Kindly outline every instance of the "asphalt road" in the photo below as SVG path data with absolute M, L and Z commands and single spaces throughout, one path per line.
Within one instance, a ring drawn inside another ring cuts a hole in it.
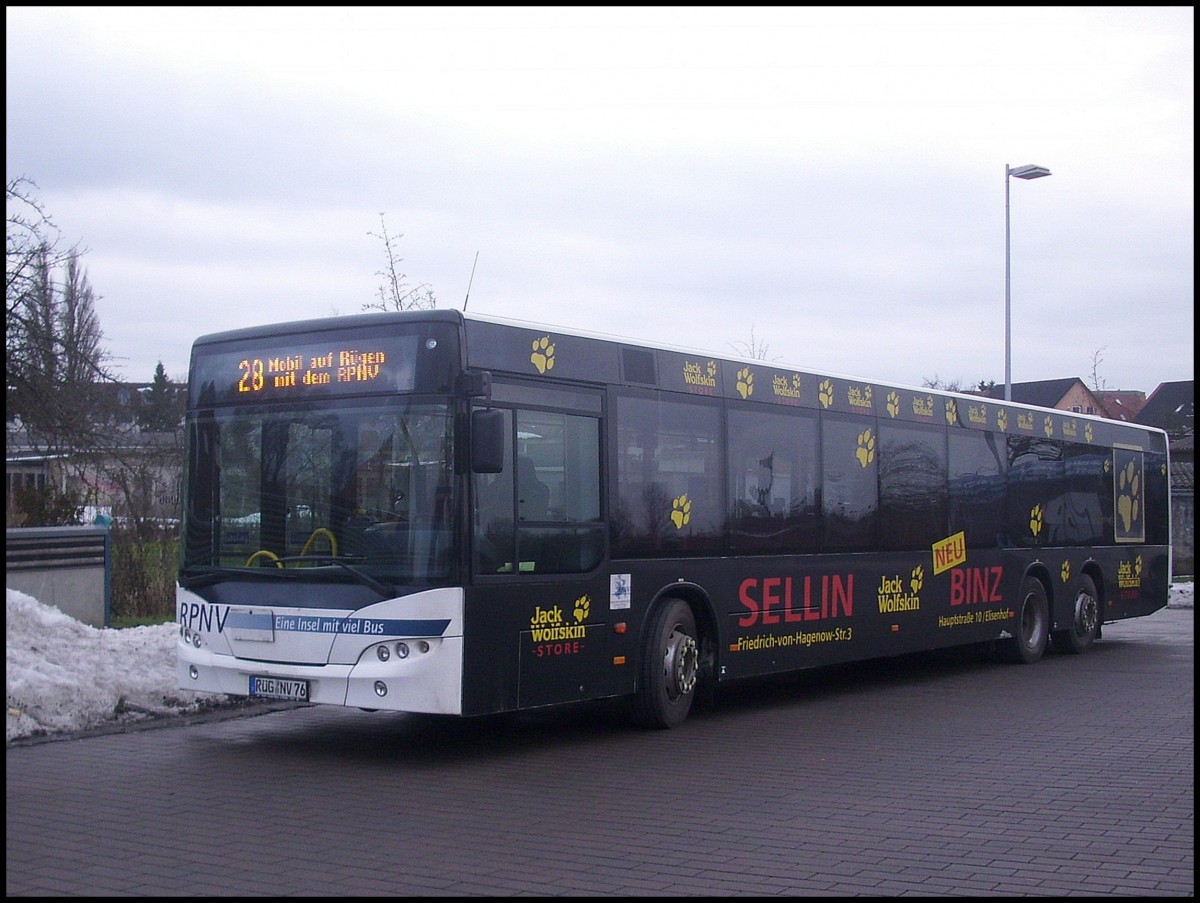
M 543 714 L 464 721 L 316 707 L 264 709 L 7 747 L 6 756 L 6 891 L 9 896 L 60 895 L 771 895 L 1192 896 L 1194 892 L 1194 611 L 1168 608 L 1147 619 L 1106 626 L 1104 640 L 1083 656 L 1052 655 L 1033 666 L 1002 665 L 975 654 L 905 657 L 727 688 L 674 732 L 649 732 L 629 727 L 619 706 L 603 703 Z

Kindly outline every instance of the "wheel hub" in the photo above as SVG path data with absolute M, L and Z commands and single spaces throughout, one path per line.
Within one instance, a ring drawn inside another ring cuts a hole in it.
M 1098 608 L 1096 600 L 1088 593 L 1080 592 L 1075 603 L 1075 623 L 1077 632 L 1082 635 L 1090 634 L 1096 627 L 1098 615 Z
M 699 666 L 698 644 L 694 638 L 684 633 L 674 632 L 667 647 L 667 655 L 664 662 L 668 691 L 672 698 L 686 695 L 691 692 L 697 681 Z

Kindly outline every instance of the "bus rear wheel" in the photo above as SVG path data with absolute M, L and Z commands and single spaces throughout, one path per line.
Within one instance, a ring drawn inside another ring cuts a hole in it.
M 696 686 L 699 674 L 699 650 L 695 617 L 690 607 L 681 599 L 668 599 L 657 609 L 650 627 L 640 665 L 638 688 L 633 700 L 634 720 L 642 726 L 663 729 L 676 727 L 686 719 L 696 694 Z
M 1094 579 L 1085 574 L 1080 581 L 1073 604 L 1071 616 L 1071 624 L 1069 628 L 1054 632 L 1052 639 L 1057 651 L 1070 654 L 1079 654 L 1087 650 L 1097 638 L 1099 630 L 1099 595 Z
M 1046 591 L 1041 581 L 1034 577 L 1026 577 L 1022 585 L 1013 636 L 1001 642 L 998 650 L 1001 658 L 1007 662 L 1017 664 L 1031 664 L 1041 659 L 1047 647 L 1049 636 L 1049 606 Z

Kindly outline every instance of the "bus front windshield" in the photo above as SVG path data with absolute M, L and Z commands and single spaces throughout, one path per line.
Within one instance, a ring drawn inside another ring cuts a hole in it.
M 189 449 L 181 583 L 252 573 L 258 578 L 360 580 L 380 588 L 443 585 L 455 578 L 454 521 L 456 514 L 452 412 L 446 403 L 421 403 L 394 398 L 377 401 L 342 402 L 336 407 L 309 405 L 284 408 L 227 408 L 201 412 L 189 418 Z

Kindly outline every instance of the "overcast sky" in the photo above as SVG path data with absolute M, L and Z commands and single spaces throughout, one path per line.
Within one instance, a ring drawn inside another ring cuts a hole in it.
M 123 380 L 149 381 L 159 360 L 173 379 L 185 380 L 190 344 L 200 334 L 276 321 L 359 313 L 376 295 L 385 261 L 380 214 L 411 284 L 429 284 L 440 307 L 469 310 L 722 353 L 757 347 L 761 355 L 796 367 L 910 385 L 1004 379 L 1006 164 L 1046 166 L 1052 177 L 1010 183 L 1013 382 L 1077 376 L 1096 388 L 1143 390 L 1194 375 L 1194 9 L 1190 7 L 795 8 L 755 7 L 57 8 L 6 7 L 6 177 L 29 177 L 68 242 L 81 245 L 112 367 Z

